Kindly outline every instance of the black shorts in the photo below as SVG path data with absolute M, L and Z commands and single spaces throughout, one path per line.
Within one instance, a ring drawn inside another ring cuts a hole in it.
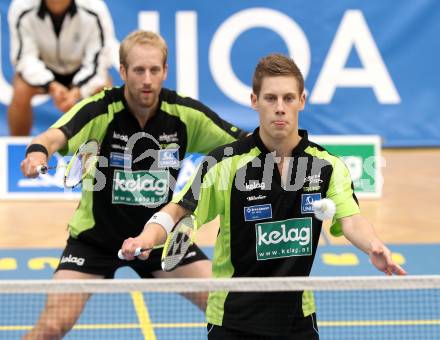
M 53 73 L 55 80 L 68 88 L 69 88 L 72 86 L 72 82 L 74 77 L 79 70 L 79 69 L 69 74 L 60 74 L 55 72 L 51 70 L 52 74 Z
M 161 261 L 162 249 L 155 249 L 151 251 L 149 258 L 145 261 L 137 259 L 129 261 L 119 259 L 116 252 L 109 252 L 70 237 L 67 241 L 67 244 L 60 258 L 59 265 L 55 271 L 62 270 L 72 270 L 85 273 L 101 275 L 105 278 L 113 278 L 116 270 L 121 267 L 128 266 L 135 270 L 140 277 L 145 278 L 153 278 L 152 272 L 161 271 Z M 186 256 L 182 261 L 181 265 L 189 264 L 201 260 L 207 260 L 207 257 L 197 245 L 193 244 L 190 247 Z
M 300 319 L 296 319 L 293 327 L 289 335 L 281 336 L 275 336 L 259 335 L 254 333 L 250 330 L 246 331 L 232 329 L 222 326 L 213 325 L 209 323 L 207 324 L 208 340 L 221 340 L 225 339 L 232 340 L 319 340 L 319 336 L 315 313 L 314 313 L 306 317 Z

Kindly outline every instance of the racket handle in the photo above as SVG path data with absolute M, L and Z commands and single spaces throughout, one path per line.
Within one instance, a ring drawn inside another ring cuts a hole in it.
M 48 171 L 48 167 L 45 165 L 40 165 L 36 167 L 37 172 L 40 174 L 46 174 Z
M 144 249 L 140 247 L 136 248 L 135 251 L 134 256 L 139 256 L 143 251 L 150 250 L 148 249 Z M 122 249 L 121 248 L 118 252 L 118 258 L 122 260 L 126 259 L 125 258 L 122 253 Z

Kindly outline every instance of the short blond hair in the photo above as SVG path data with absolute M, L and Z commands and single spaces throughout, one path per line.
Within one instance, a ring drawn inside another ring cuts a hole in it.
M 293 76 L 297 81 L 299 94 L 302 95 L 304 88 L 304 79 L 300 70 L 292 58 L 286 56 L 278 53 L 273 53 L 261 59 L 256 67 L 253 77 L 253 82 L 252 86 L 254 94 L 258 96 L 261 90 L 262 82 L 264 77 L 283 76 Z
M 131 33 L 124 39 L 120 45 L 119 54 L 120 64 L 128 69 L 127 56 L 132 47 L 136 45 L 148 45 L 153 46 L 158 48 L 162 51 L 163 57 L 163 65 L 167 64 L 168 49 L 167 44 L 163 37 L 156 33 L 149 31 L 139 30 Z

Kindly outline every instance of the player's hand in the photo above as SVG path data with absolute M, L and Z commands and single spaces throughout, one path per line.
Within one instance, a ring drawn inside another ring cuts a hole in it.
M 63 112 L 67 112 L 70 108 L 74 106 L 79 99 L 81 98 L 80 91 L 78 87 L 73 87 L 72 89 L 68 90 L 62 98 L 57 104 L 57 108 L 61 111 Z
M 386 246 L 381 243 L 372 244 L 372 248 L 369 254 L 370 260 L 373 265 L 380 271 L 384 272 L 387 275 L 407 275 L 406 271 L 400 266 L 393 261 L 392 258 L 391 252 Z
M 25 159 L 21 162 L 20 167 L 22 172 L 26 177 L 33 178 L 38 177 L 39 173 L 37 169 L 41 166 L 43 165 L 47 166 L 47 157 L 45 153 L 41 152 L 30 152 Z
M 66 96 L 69 90 L 65 86 L 60 83 L 56 81 L 54 81 L 50 83 L 49 88 L 49 94 L 52 98 L 56 107 L 59 108 L 58 106 L 65 100 L 65 96 Z
M 123 243 L 121 248 L 120 253 L 126 261 L 127 260 L 132 260 L 136 258 L 136 257 L 142 260 L 144 260 L 148 259 L 150 253 L 153 246 L 153 245 L 144 244 L 139 238 L 127 238 Z M 138 249 L 139 248 L 143 249 L 147 249 L 149 250 L 145 250 L 140 254 L 136 256 L 136 249 Z

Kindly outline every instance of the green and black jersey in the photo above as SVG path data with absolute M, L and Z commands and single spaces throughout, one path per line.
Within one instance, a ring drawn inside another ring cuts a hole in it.
M 257 129 L 253 135 L 217 149 L 210 153 L 201 164 L 193 178 L 172 201 L 194 212 L 199 226 L 220 215 L 220 228 L 214 249 L 213 268 L 214 276 L 218 278 L 243 277 L 264 277 L 309 276 L 323 223 L 314 217 L 312 202 L 326 197 L 335 201 L 337 212 L 331 230 L 334 235 L 341 235 L 341 227 L 336 220 L 356 214 L 359 210 L 348 169 L 340 159 L 330 154 L 322 147 L 308 140 L 307 131 L 299 130 L 302 138 L 290 157 L 282 180 L 277 165 L 278 160 L 264 145 Z M 212 324 L 270 335 L 286 335 L 293 325 L 296 317 L 306 316 L 314 312 L 315 308 L 312 293 L 241 293 L 215 292 L 210 294 L 207 312 L 207 321 Z
M 95 190 L 83 190 L 80 203 L 69 223 L 70 235 L 114 254 L 126 238 L 136 236 L 141 232 L 146 221 L 161 207 L 170 201 L 178 173 L 180 163 L 187 152 L 207 153 L 217 147 L 235 140 L 246 133 L 222 120 L 219 116 L 198 101 L 180 96 L 176 92 L 162 88 L 158 110 L 142 129 L 129 109 L 125 100 L 123 87 L 115 87 L 101 92 L 80 102 L 58 120 L 52 127 L 61 129 L 68 139 L 66 147 L 59 151 L 63 154 L 75 152 L 82 143 L 90 139 L 97 139 L 100 144 L 100 160 L 95 173 Z

